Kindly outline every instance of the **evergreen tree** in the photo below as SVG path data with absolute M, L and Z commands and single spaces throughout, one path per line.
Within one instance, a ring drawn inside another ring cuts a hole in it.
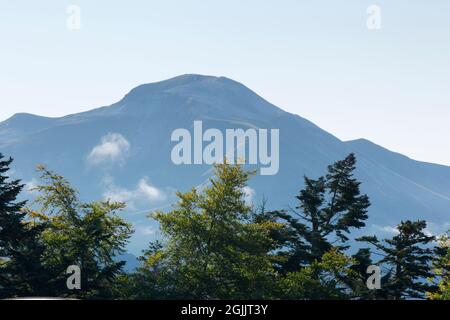
M 121 275 L 125 262 L 117 261 L 117 256 L 124 252 L 124 248 L 132 231 L 131 226 L 115 213 L 124 208 L 125 204 L 106 201 L 83 203 L 79 201 L 77 193 L 65 179 L 40 165 L 39 169 L 46 184 L 35 187 L 40 193 L 35 202 L 40 205 L 39 210 L 29 212 L 35 219 L 46 226 L 41 238 L 46 246 L 42 255 L 42 259 L 53 272 L 53 278 L 47 285 L 54 296 L 64 296 L 82 298 L 112 298 L 116 290 L 115 286 L 117 277 Z M 68 267 L 74 265 L 79 266 L 81 273 L 81 290 L 68 290 L 66 283 L 67 277 L 66 271 Z
M 179 201 L 169 213 L 157 212 L 152 215 L 159 223 L 165 242 L 164 247 L 150 252 L 145 257 L 150 281 L 161 284 L 166 296 L 177 298 L 210 299 L 236 299 L 267 298 L 271 296 L 276 282 L 276 276 L 269 253 L 275 245 L 269 234 L 280 224 L 264 221 L 258 224 L 252 216 L 251 207 L 245 203 L 244 189 L 251 173 L 243 170 L 240 165 L 224 164 L 215 165 L 215 178 L 210 179 L 210 185 L 200 192 L 194 189 L 186 193 L 178 193 Z
M 360 228 L 365 226 L 364 221 L 368 218 L 367 209 L 370 205 L 367 195 L 360 195 L 360 183 L 353 177 L 356 161 L 355 154 L 351 154 L 344 159 L 329 166 L 327 175 L 316 180 L 304 177 L 305 187 L 297 197 L 299 204 L 295 210 L 271 212 L 274 219 L 279 219 L 284 223 L 286 228 L 284 231 L 286 244 L 289 250 L 279 253 L 284 256 L 285 262 L 281 269 L 285 272 L 297 271 L 301 266 L 310 265 L 315 261 L 320 261 L 323 255 L 335 247 L 341 250 L 347 249 L 348 234 L 352 228 Z
M 376 266 L 377 264 L 373 261 L 371 256 L 371 252 L 369 248 L 362 248 L 357 251 L 352 257 L 354 264 L 350 268 L 352 271 L 352 276 L 347 278 L 346 281 L 349 287 L 350 291 L 350 298 L 354 299 L 363 300 L 370 300 L 387 299 L 388 297 L 384 291 L 377 289 L 369 289 L 367 283 L 369 276 L 373 274 L 367 274 L 370 266 Z M 389 275 L 385 275 L 381 277 L 380 281 L 384 283 L 388 281 Z
M 12 159 L 5 160 L 4 156 L 0 153 L 0 298 L 7 298 L 28 296 L 45 295 L 47 286 L 48 276 L 47 271 L 41 263 L 40 256 L 43 251 L 43 247 L 39 240 L 39 236 L 43 229 L 35 227 L 30 223 L 26 221 L 26 214 L 22 209 L 25 203 L 16 200 L 23 188 L 19 180 L 12 180 L 6 174 L 10 169 Z
M 417 299 L 423 299 L 427 291 L 434 292 L 435 286 L 426 284 L 426 279 L 433 276 L 431 268 L 431 262 L 433 258 L 433 250 L 429 245 L 436 237 L 426 234 L 426 221 L 404 221 L 397 226 L 398 234 L 391 238 L 383 241 L 379 241 L 376 236 L 367 236 L 359 238 L 358 240 L 367 242 L 373 245 L 384 257 L 376 264 L 386 266 L 389 270 L 382 283 L 382 292 L 387 298 L 396 300 L 412 298 Z

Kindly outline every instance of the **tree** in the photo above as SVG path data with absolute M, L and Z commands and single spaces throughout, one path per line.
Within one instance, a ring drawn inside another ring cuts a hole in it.
M 43 251 L 43 246 L 39 239 L 42 229 L 34 226 L 26 220 L 26 214 L 22 209 L 25 203 L 16 200 L 23 188 L 24 187 L 19 180 L 11 180 L 6 174 L 10 169 L 12 159 L 5 160 L 4 156 L 0 153 L 0 298 L 6 298 L 41 295 L 45 295 L 47 291 L 48 272 L 41 263 L 40 256 Z
M 279 224 L 265 221 L 255 222 L 250 205 L 245 204 L 244 189 L 251 173 L 242 169 L 240 165 L 224 164 L 215 165 L 215 177 L 210 180 L 210 185 L 200 192 L 195 189 L 185 193 L 178 193 L 179 200 L 172 211 L 166 213 L 159 211 L 151 215 L 158 221 L 165 241 L 164 247 L 150 252 L 144 257 L 147 264 L 148 275 L 157 276 L 167 296 L 178 298 L 209 299 L 232 299 L 267 298 L 271 296 L 276 278 L 269 253 L 275 244 L 269 235 L 273 229 L 279 228 Z
M 142 265 L 134 272 L 129 274 L 123 275 L 119 278 L 119 283 L 118 297 L 125 299 L 153 300 L 158 299 L 171 299 L 179 297 L 173 287 L 169 282 L 170 278 L 169 272 L 170 266 L 164 265 L 163 252 L 163 245 L 159 240 L 150 243 L 149 248 L 144 251 L 142 256 L 138 258 Z
M 388 297 L 384 291 L 377 289 L 369 289 L 367 281 L 370 275 L 374 273 L 368 274 L 369 267 L 378 265 L 372 260 L 370 248 L 361 248 L 352 256 L 353 264 L 350 268 L 352 271 L 352 276 L 347 278 L 346 281 L 349 287 L 351 293 L 350 293 L 349 297 L 353 299 L 364 300 L 368 300 L 387 299 Z M 380 282 L 385 283 L 389 279 L 389 274 L 382 276 L 380 273 Z
M 34 218 L 38 225 L 45 224 L 45 229 L 42 234 L 42 239 L 45 245 L 45 249 L 42 255 L 42 259 L 54 275 L 52 279 L 47 285 L 55 296 L 65 296 L 81 298 L 111 298 L 115 289 L 114 285 L 117 278 L 122 272 L 125 261 L 116 261 L 117 256 L 124 252 L 124 248 L 132 232 L 131 226 L 115 213 L 124 208 L 125 204 L 106 201 L 83 203 L 79 201 L 77 193 L 63 177 L 48 170 L 40 165 L 41 178 L 47 183 L 34 188 L 40 193 L 35 202 L 41 207 L 37 210 L 28 209 L 29 215 Z M 68 290 L 66 284 L 67 276 L 66 271 L 68 267 L 73 265 L 78 266 L 81 272 L 81 290 Z
M 360 228 L 365 226 L 364 221 L 368 218 L 367 210 L 370 205 L 368 195 L 360 195 L 360 182 L 353 178 L 356 162 L 355 154 L 351 154 L 344 159 L 328 166 L 328 174 L 315 180 L 304 176 L 305 187 L 296 198 L 300 201 L 295 210 L 272 212 L 273 217 L 282 221 L 285 225 L 286 243 L 289 249 L 281 253 L 285 258 L 285 262 L 282 268 L 282 272 L 295 272 L 302 266 L 311 264 L 315 261 L 320 261 L 323 255 L 335 247 L 342 251 L 349 247 L 345 243 L 349 240 L 348 235 L 352 228 Z
M 433 261 L 433 267 L 434 277 L 430 279 L 431 283 L 436 286 L 436 290 L 431 292 L 427 292 L 427 297 L 432 300 L 450 300 L 450 237 L 448 233 L 438 238 L 439 244 L 435 249 L 435 255 Z
M 433 251 L 429 245 L 436 237 L 426 234 L 426 221 L 404 221 L 397 226 L 398 234 L 391 238 L 380 242 L 376 236 L 365 236 L 357 240 L 367 242 L 373 245 L 383 257 L 377 264 L 386 266 L 388 271 L 382 283 L 382 290 L 386 297 L 397 300 L 410 298 L 419 299 L 424 299 L 426 291 L 434 291 L 435 287 L 424 282 L 428 278 L 433 276 L 430 263 L 433 258 Z
M 315 261 L 310 265 L 304 267 L 297 271 L 287 273 L 281 280 L 281 294 L 280 298 L 285 299 L 307 299 L 311 300 L 340 299 L 345 299 L 350 298 L 347 283 L 347 279 L 355 276 L 355 272 L 350 268 L 354 262 L 351 258 L 340 252 L 334 248 L 323 255 L 320 261 Z

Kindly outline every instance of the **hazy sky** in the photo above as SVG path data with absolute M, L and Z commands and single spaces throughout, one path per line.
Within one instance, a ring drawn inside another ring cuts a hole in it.
M 90 109 L 115 102 L 136 85 L 161 80 L 185 73 L 196 73 L 229 77 L 243 83 L 277 106 L 307 118 L 342 139 L 367 138 L 379 144 L 417 159 L 450 165 L 450 0 L 395 0 L 377 1 L 355 0 L 283 0 L 195 0 L 134 1 L 72 0 L 8 1 L 0 0 L 0 122 L 18 111 L 50 116 L 58 116 Z M 81 10 L 81 30 L 71 30 L 67 26 L 67 6 L 77 4 Z M 381 9 L 381 30 L 367 29 L 367 8 L 374 3 Z

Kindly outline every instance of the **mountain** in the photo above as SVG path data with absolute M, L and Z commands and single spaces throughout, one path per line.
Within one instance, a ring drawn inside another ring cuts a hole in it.
M 192 131 L 194 121 L 202 120 L 204 129 L 251 128 L 280 129 L 280 162 L 278 174 L 271 176 L 256 175 L 251 181 L 249 194 L 257 205 L 265 195 L 269 208 L 284 208 L 295 205 L 295 196 L 303 185 L 302 176 L 318 177 L 324 173 L 328 165 L 352 152 L 356 153 L 358 160 L 357 176 L 363 183 L 361 189 L 371 197 L 369 232 L 388 231 L 402 219 L 427 219 L 436 231 L 449 226 L 450 218 L 450 167 L 416 161 L 365 140 L 342 141 L 302 117 L 284 111 L 268 102 L 243 85 L 228 78 L 197 75 L 184 75 L 164 81 L 142 85 L 133 89 L 118 102 L 106 107 L 97 108 L 90 111 L 58 118 L 49 118 L 26 114 L 17 114 L 0 124 L 0 152 L 15 157 L 15 175 L 31 185 L 36 184 L 35 164 L 43 163 L 70 179 L 86 200 L 102 197 L 127 201 L 130 205 L 123 215 L 135 224 L 137 231 L 130 246 L 131 252 L 137 252 L 150 240 L 158 236 L 155 226 L 145 215 L 154 208 L 168 208 L 175 198 L 174 190 L 185 191 L 206 181 L 211 174 L 210 165 L 175 165 L 171 160 L 171 151 L 175 143 L 170 140 L 174 129 L 184 128 Z
M 121 261 L 125 262 L 125 264 L 123 270 L 130 273 L 135 271 L 141 265 L 140 262 L 136 256 L 132 254 L 128 253 L 123 253 L 125 254 L 118 255 L 115 259 L 115 260 L 120 262 Z

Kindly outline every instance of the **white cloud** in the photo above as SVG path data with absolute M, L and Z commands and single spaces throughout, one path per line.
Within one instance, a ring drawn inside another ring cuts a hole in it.
M 143 177 L 139 182 L 138 187 L 137 189 L 139 193 L 146 198 L 151 202 L 158 201 L 162 201 L 166 199 L 166 195 L 162 191 L 155 187 L 149 182 L 147 177 Z
M 118 186 L 115 184 L 113 178 L 108 176 L 109 177 L 104 178 L 103 183 L 105 190 L 103 194 L 104 199 L 112 201 L 125 202 L 129 208 L 134 210 L 138 204 L 153 205 L 160 202 L 166 200 L 167 196 L 165 192 L 151 184 L 151 183 L 147 177 L 140 179 L 135 189 L 129 189 Z
M 116 133 L 109 133 L 101 138 L 101 142 L 93 148 L 88 157 L 88 162 L 93 165 L 97 165 L 107 163 L 118 163 L 122 165 L 125 163 L 126 158 L 129 154 L 130 144 L 128 140 L 120 134 Z
M 384 231 L 388 233 L 394 234 L 398 234 L 399 232 L 397 228 L 398 227 L 385 226 L 381 229 Z
M 427 222 L 427 227 L 426 229 L 427 235 L 434 235 L 438 237 L 439 237 L 447 233 L 448 230 L 450 230 L 450 222 L 442 222 L 438 224 L 436 223 L 431 222 Z
M 24 191 L 29 194 L 36 194 L 37 192 L 37 190 L 33 190 L 39 185 L 39 183 L 34 177 L 32 180 L 24 183 Z
M 427 228 L 423 230 L 423 231 L 426 236 L 431 237 L 435 235 Z
M 104 179 L 103 184 L 105 185 L 106 191 L 103 193 L 103 197 L 108 200 L 118 202 L 128 202 L 134 197 L 133 192 L 129 190 L 115 185 L 113 179 L 109 177 Z
M 399 232 L 397 228 L 398 227 L 386 226 L 373 225 L 373 228 L 377 230 L 377 231 L 381 231 L 385 233 L 392 234 L 398 234 Z
M 150 226 L 136 226 L 135 229 L 138 234 L 145 236 L 155 235 L 157 231 L 158 230 L 154 227 Z
M 249 186 L 245 186 L 243 189 L 244 195 L 244 199 L 247 205 L 253 205 L 253 199 L 256 193 L 254 189 L 250 188 Z
M 429 225 L 423 231 L 426 236 L 438 236 L 448 230 L 448 225 L 450 225 L 448 222 L 447 224 L 443 223 L 444 227 L 441 227 L 431 222 L 426 224 Z M 399 230 L 395 225 L 395 227 L 387 225 L 387 226 L 372 225 L 372 228 L 376 231 L 385 233 L 395 235 L 399 234 Z

